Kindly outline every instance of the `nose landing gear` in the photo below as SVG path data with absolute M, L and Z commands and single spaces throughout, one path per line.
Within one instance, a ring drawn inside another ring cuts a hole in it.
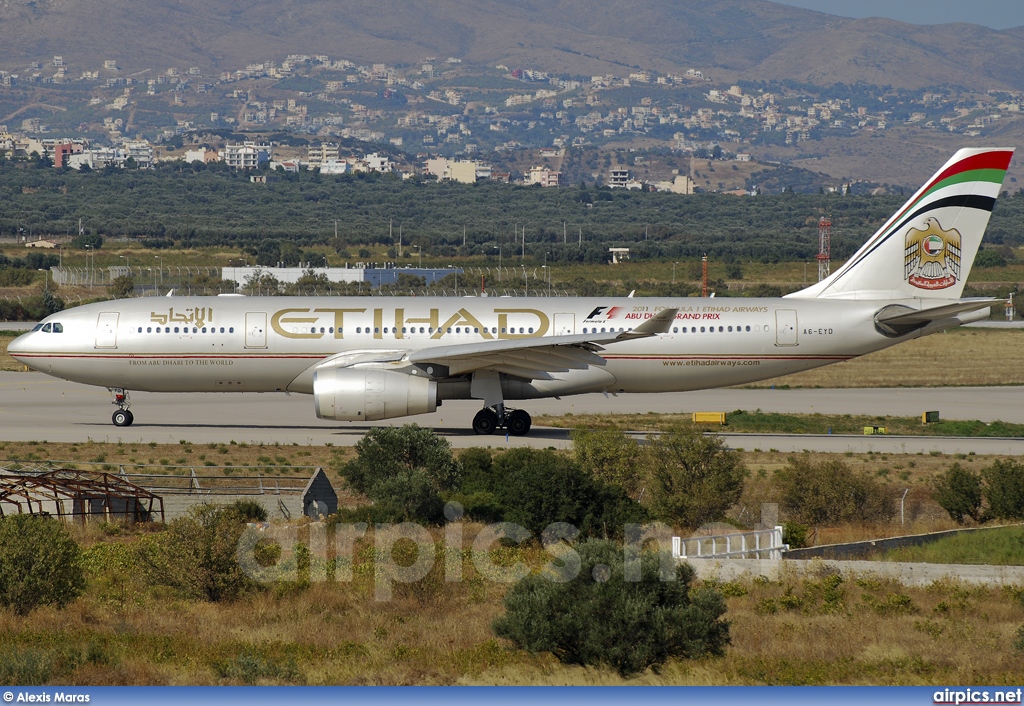
M 531 430 L 532 420 L 530 414 L 524 410 L 509 410 L 502 404 L 495 407 L 486 407 L 478 412 L 473 419 L 473 431 L 480 435 L 491 435 L 501 428 L 507 429 L 508 433 L 513 436 L 524 436 Z
M 111 402 L 119 408 L 112 414 L 112 421 L 115 426 L 122 427 L 131 426 L 134 420 L 134 416 L 130 410 L 130 402 L 128 392 L 120 388 L 109 388 L 114 395 L 114 400 Z

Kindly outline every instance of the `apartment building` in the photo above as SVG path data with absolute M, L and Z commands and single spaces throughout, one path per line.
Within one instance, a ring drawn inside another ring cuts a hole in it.
M 526 175 L 525 181 L 526 185 L 531 185 L 538 184 L 544 187 L 558 187 L 561 182 L 561 172 L 552 170 L 545 166 L 534 166 Z
M 240 145 L 226 144 L 220 151 L 220 158 L 230 167 L 237 169 L 254 169 L 270 161 L 271 149 L 269 144 L 247 141 Z

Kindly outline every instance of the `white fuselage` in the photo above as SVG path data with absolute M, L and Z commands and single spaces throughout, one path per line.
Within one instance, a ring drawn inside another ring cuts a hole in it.
M 502 379 L 507 400 L 603 391 L 644 393 L 695 390 L 752 382 L 843 361 L 935 330 L 925 329 L 897 338 L 883 336 L 875 327 L 873 316 L 892 301 L 846 301 L 803 299 L 691 298 L 301 297 L 166 297 L 118 300 L 80 306 L 48 317 L 43 323 L 60 324 L 61 332 L 35 330 L 11 342 L 10 354 L 32 368 L 54 376 L 86 384 L 130 390 L 188 392 L 286 391 L 312 393 L 311 368 L 330 356 L 349 351 L 381 352 L 419 351 L 430 347 L 513 339 L 528 339 L 634 328 L 665 308 L 679 309 L 668 333 L 609 344 L 599 353 L 607 365 L 553 374 L 549 380 Z M 458 374 L 446 377 L 441 368 L 437 375 L 441 398 L 469 397 L 469 385 Z

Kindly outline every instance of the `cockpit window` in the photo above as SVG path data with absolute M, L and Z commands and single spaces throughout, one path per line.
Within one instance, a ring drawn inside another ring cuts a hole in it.
M 32 330 L 33 332 L 41 330 L 43 326 L 43 324 L 37 324 Z
M 52 324 L 46 323 L 42 328 L 42 332 L 47 332 L 47 333 L 51 332 L 52 328 Z
M 61 323 L 54 323 L 53 326 L 53 332 L 56 333 L 63 333 L 64 329 Z

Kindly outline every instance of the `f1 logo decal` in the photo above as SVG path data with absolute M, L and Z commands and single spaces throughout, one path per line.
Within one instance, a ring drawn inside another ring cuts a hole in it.
M 613 318 L 620 307 L 609 307 L 600 306 L 595 308 L 592 312 L 585 317 L 585 320 L 589 320 L 599 318 L 609 319 Z

